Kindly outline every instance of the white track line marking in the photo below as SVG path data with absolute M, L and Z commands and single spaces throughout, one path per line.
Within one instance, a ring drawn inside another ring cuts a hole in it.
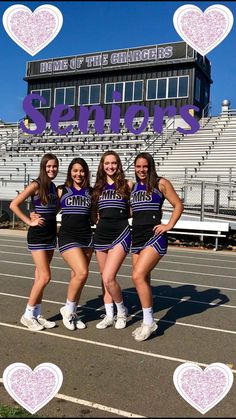
M 118 415 L 130 418 L 146 418 L 146 416 L 142 416 L 137 414 L 110 407 L 93 402 L 88 401 L 69 396 L 62 394 L 58 393 L 53 397 L 60 399 L 77 404 L 86 406 L 92 408 L 104 411 Z M 0 377 L 0 382 L 3 383 L 3 379 L 1 378 Z
M 48 332 L 45 330 L 37 332 L 31 331 L 24 327 L 14 325 L 10 325 L 5 323 L 0 322 L 0 326 L 12 328 L 25 331 L 31 333 L 40 333 L 43 335 L 47 335 L 61 338 L 93 345 L 97 346 L 101 346 L 107 348 L 119 350 L 121 351 L 133 353 L 138 355 L 147 356 L 160 359 L 165 360 L 181 363 L 192 362 L 204 367 L 208 366 L 208 364 L 198 362 L 169 356 L 157 354 L 155 353 L 142 351 L 130 348 L 114 345 L 96 341 L 92 341 L 87 339 L 83 339 L 76 337 L 57 334 L 59 333 Z M 236 370 L 232 369 L 231 371 L 236 374 Z
M 6 239 L 1 236 L 0 235 L 0 240 L 4 242 L 12 242 L 16 243 L 17 242 L 22 243 L 26 243 L 26 237 L 22 239 L 18 239 L 20 238 L 14 240 L 10 239 Z
M 161 264 L 165 263 L 166 264 L 177 264 L 195 266 L 199 266 L 199 263 L 193 263 L 170 261 L 165 258 L 164 260 L 160 261 Z M 236 272 L 236 267 L 229 267 L 225 266 L 213 265 L 202 264 L 201 267 L 222 269 L 227 270 L 228 269 L 235 270 Z M 10 252 L 11 255 L 27 256 L 31 257 L 31 253 L 26 253 Z M 60 260 L 63 262 L 63 261 L 62 257 L 60 257 L 54 256 L 53 259 Z M 8 254 L 9 256 L 9 252 L 0 250 L 0 254 Z M 127 267 L 131 268 L 131 265 L 129 265 L 124 263 L 123 262 L 122 267 Z M 97 264 L 97 261 L 92 259 L 90 263 L 94 263 Z M 14 247 L 19 248 L 18 246 L 11 246 L 12 249 Z M 158 266 L 159 267 L 153 268 L 158 270 L 160 265 Z M 230 261 L 233 262 L 235 261 Z M 1 244 L 0 246 L 1 248 Z
M 195 261 L 195 259 L 206 260 L 215 261 L 215 260 L 235 263 L 235 260 L 229 260 L 228 258 L 232 259 L 232 256 L 234 259 L 235 255 L 234 252 L 227 252 L 227 254 L 220 255 L 215 253 L 214 256 L 212 254 L 211 252 L 207 252 L 207 255 L 212 256 L 213 256 L 213 257 L 205 257 L 197 256 L 198 251 L 196 248 L 195 253 L 194 253 L 190 256 L 182 255 L 178 254 L 181 252 L 190 251 L 190 249 L 182 249 L 176 252 L 175 254 L 171 249 L 165 256 L 165 260 L 173 257 L 177 258 L 181 258 L 192 257 Z M 19 242 L 19 243 L 23 244 L 23 246 L 17 245 L 15 246 L 9 245 L 10 249 L 12 247 L 27 250 L 26 242 L 22 240 L 6 240 L 8 239 L 1 240 L 1 235 L 0 237 L 0 241 L 7 242 L 15 243 Z M 126 257 L 126 260 L 131 260 L 131 257 L 129 253 Z M 59 250 L 57 248 L 54 253 L 59 254 Z M 4 244 L 0 244 L 0 247 L 6 247 L 6 245 Z M 30 250 L 28 253 L 31 254 Z
M 165 259 L 165 260 L 162 261 L 162 263 L 169 264 L 175 264 L 188 265 L 199 266 L 199 263 L 191 263 L 175 261 L 170 261 Z M 236 268 L 234 267 L 230 267 L 215 265 L 201 264 L 201 267 L 204 268 L 204 267 L 211 268 L 232 269 L 234 269 L 236 272 Z
M 189 301 L 189 303 L 203 304 L 213 306 L 232 308 L 236 308 L 236 306 L 227 304 L 223 304 L 211 302 L 196 300 L 192 300 L 190 296 L 188 297 L 179 298 L 168 296 L 164 296 L 157 294 L 153 294 L 153 298 L 165 299 L 167 300 L 182 301 Z M 51 280 L 50 283 L 55 283 L 59 284 L 68 285 L 68 282 L 64 281 Z M 97 289 L 101 290 L 101 286 L 97 286 L 86 284 L 85 283 L 85 287 L 88 288 Z M 128 290 L 122 292 L 125 292 L 123 293 L 136 295 L 137 293 L 134 291 L 126 291 Z M 29 277 L 21 276 L 17 275 L 18 278 L 32 279 L 33 281 L 33 278 Z M 7 274 L 2 274 L 2 276 L 10 276 L 15 277 L 15 275 Z M 96 273 L 96 271 L 89 271 L 92 273 Z M 152 281 L 157 281 L 159 280 L 152 279 Z M 217 287 L 211 287 L 210 288 L 214 289 Z M 188 283 L 184 285 L 192 285 Z M 232 291 L 236 291 L 235 289 L 232 289 Z M 172 282 L 167 282 L 170 283 Z
M 220 329 L 216 328 L 197 325 L 187 323 L 168 321 L 169 320 L 164 320 L 155 317 L 154 320 L 160 322 L 177 325 L 180 326 L 189 327 L 211 331 L 216 331 L 216 332 L 232 334 L 236 335 L 236 331 L 229 330 L 225 329 Z M 15 298 L 26 299 L 27 301 L 28 297 L 27 296 L 17 295 L 6 293 L 0 292 L 0 295 Z M 42 301 L 46 303 L 54 304 L 59 305 L 64 305 L 64 303 L 50 300 L 43 299 Z M 85 305 L 80 305 L 77 307 L 88 309 L 88 310 L 99 311 L 103 309 L 103 307 L 96 309 L 89 307 Z M 140 315 L 136 314 L 142 311 L 140 310 L 136 313 L 129 316 L 132 317 L 136 317 L 142 319 L 142 316 L 138 316 Z
M 219 287 L 214 286 L 210 285 L 206 285 L 195 283 L 174 281 L 170 280 L 162 280 L 151 278 L 151 281 L 159 282 L 163 283 L 162 282 L 170 284 L 190 285 L 191 285 L 204 288 L 211 288 L 209 289 L 216 288 L 220 288 L 220 290 L 236 291 L 236 288 L 231 288 L 219 286 Z
M 229 275 L 205 273 L 188 271 L 174 270 L 167 269 L 163 268 L 158 268 L 158 271 L 165 271 L 179 273 L 199 275 L 211 276 L 225 278 L 231 278 L 235 279 L 235 276 L 229 276 Z M 13 264 L 30 266 L 34 266 L 34 264 L 30 263 L 23 262 L 19 262 L 6 260 L 0 260 L 0 262 L 4 263 Z M 54 266 L 56 265 L 51 265 L 51 268 L 55 269 L 66 270 L 70 270 L 69 268 Z M 128 277 L 128 276 L 123 274 L 119 274 L 116 276 L 124 277 Z M 90 273 L 94 273 L 99 274 L 97 271 L 90 271 Z
M 191 285 L 196 286 L 200 288 L 205 288 L 214 289 L 216 288 L 215 286 L 204 284 L 206 285 L 195 283 L 183 282 L 177 281 L 156 279 L 152 278 L 151 281 L 153 281 L 163 283 L 174 284 L 187 285 Z M 220 290 L 232 291 L 236 291 L 236 288 L 223 287 L 221 286 L 217 288 L 220 288 Z M 33 281 L 34 279 L 35 278 L 31 277 L 17 275 L 17 278 L 29 279 Z M 68 282 L 62 281 L 52 280 L 49 282 L 55 283 L 59 283 L 68 285 Z M 15 279 L 16 275 L 14 274 L 8 274 L 1 272 L 0 271 L 0 275 L 5 276 L 14 277 Z M 101 286 L 90 285 L 86 284 L 85 287 L 100 289 L 101 289 Z
M 180 257 L 186 257 L 178 254 L 184 252 L 193 254 L 190 257 L 203 260 L 208 258 L 195 256 L 198 253 L 206 256 L 207 255 L 212 256 L 214 254 L 218 261 L 219 260 L 226 260 L 224 259 L 219 259 L 219 255 L 213 251 L 204 250 L 196 248 L 195 249 L 183 248 L 175 248 L 170 245 L 169 244 L 168 254 L 166 255 L 167 259 L 169 256 Z M 26 236 L 21 239 L 20 239 L 18 235 L 16 240 L 10 239 L 5 239 L 5 236 L 0 234 L 0 241 L 6 242 L 10 242 L 14 243 L 18 242 L 22 244 L 26 244 Z M 220 252 L 221 256 L 225 256 L 230 258 L 235 257 L 234 252 L 230 251 L 222 251 Z M 127 255 L 126 259 L 131 259 L 131 255 Z M 211 260 L 215 260 L 214 256 Z M 58 249 L 56 249 L 56 252 L 58 252 Z
M 116 409 L 109 407 L 96 403 L 83 400 L 75 398 L 70 396 L 66 396 L 61 394 L 57 394 L 57 398 L 72 402 L 77 404 L 81 404 L 92 408 L 97 409 L 122 416 L 130 418 L 146 418 L 146 416 L 142 416 L 137 414 L 125 411 L 118 409 Z

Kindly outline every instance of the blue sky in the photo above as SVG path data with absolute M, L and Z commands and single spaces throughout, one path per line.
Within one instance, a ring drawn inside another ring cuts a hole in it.
M 0 71 L 1 89 L 0 118 L 6 122 L 14 122 L 23 117 L 22 101 L 26 95 L 27 83 L 23 80 L 27 61 L 71 55 L 76 55 L 100 51 L 181 41 L 182 40 L 174 28 L 173 21 L 174 12 L 181 6 L 185 4 L 193 4 L 204 10 L 208 7 L 215 4 L 221 4 L 229 8 L 233 14 L 235 20 L 232 30 L 222 43 L 207 54 L 212 66 L 212 75 L 213 83 L 211 90 L 212 114 L 217 116 L 220 112 L 222 99 L 227 99 L 231 100 L 231 108 L 236 109 L 236 56 L 235 52 L 236 46 L 236 3 L 225 1 L 205 2 L 177 1 L 163 1 L 159 2 L 153 1 L 122 1 L 118 2 L 106 1 L 66 1 L 25 2 L 25 1 L 0 2 L 1 19 L 6 9 L 15 4 L 21 4 L 29 7 L 32 11 L 44 4 L 51 4 L 59 8 L 63 15 L 63 26 L 56 38 L 46 47 L 33 57 L 18 46 L 7 34 L 2 23 L 0 27 L 0 36 L 1 62 Z

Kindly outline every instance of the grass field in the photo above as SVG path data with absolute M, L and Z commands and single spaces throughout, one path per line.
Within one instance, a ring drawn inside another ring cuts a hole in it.
M 0 418 L 19 418 L 32 417 L 36 417 L 34 418 L 40 417 L 37 415 L 32 415 L 24 409 L 22 408 L 15 407 L 11 407 L 4 405 L 0 405 Z

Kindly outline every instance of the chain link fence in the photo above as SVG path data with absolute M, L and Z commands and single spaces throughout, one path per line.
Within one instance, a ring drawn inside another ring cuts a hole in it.
M 209 216 L 226 219 L 236 220 L 236 182 L 233 181 L 229 183 L 227 182 L 215 181 L 217 182 L 202 180 L 196 180 L 170 179 L 173 184 L 185 207 L 185 213 L 191 213 L 200 217 L 200 220 L 204 220 L 204 218 Z M 165 208 L 170 209 L 171 207 L 169 203 L 165 201 Z

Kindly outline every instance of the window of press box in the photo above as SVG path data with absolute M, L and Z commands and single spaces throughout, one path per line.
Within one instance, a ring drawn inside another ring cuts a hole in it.
M 178 81 L 177 77 L 173 78 L 169 78 L 168 81 L 168 98 L 176 98 L 177 96 L 177 85 Z
M 189 76 L 178 76 L 176 77 L 163 78 L 155 79 L 147 79 L 147 100 L 165 99 L 169 98 L 173 98 L 188 97 L 188 92 Z
M 178 97 L 187 97 L 188 95 L 188 76 L 180 76 L 179 79 L 178 93 Z
M 41 89 L 37 90 L 31 90 L 31 93 L 34 93 L 39 95 L 43 97 L 46 101 L 46 103 L 44 104 L 39 100 L 35 100 L 35 98 L 32 102 L 33 107 L 38 108 L 49 108 L 51 104 L 51 89 Z
M 167 79 L 160 79 L 159 78 L 158 83 L 157 98 L 159 99 L 166 98 Z
M 122 82 L 110 83 L 106 84 L 105 91 L 105 103 L 124 102 L 131 102 L 138 101 L 142 100 L 143 92 L 143 81 L 139 80 L 137 81 L 132 81 Z M 112 95 L 114 91 L 118 92 L 121 96 L 121 100 L 113 100 Z
M 99 104 L 100 102 L 100 96 L 101 86 L 99 85 L 87 85 L 83 86 L 80 86 L 79 89 L 79 105 L 86 105 Z
M 75 87 L 66 87 L 64 88 L 57 88 L 55 89 L 54 104 L 55 106 L 60 104 L 64 104 L 69 106 L 73 106 L 75 103 Z
M 197 77 L 196 76 L 195 87 L 195 97 L 196 101 L 200 102 L 201 96 L 201 80 Z

